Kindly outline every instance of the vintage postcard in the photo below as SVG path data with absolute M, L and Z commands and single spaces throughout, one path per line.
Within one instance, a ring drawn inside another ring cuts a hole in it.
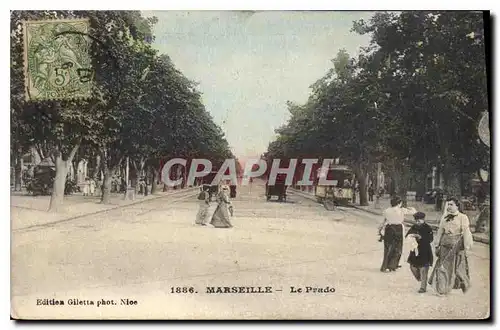
M 491 146 L 490 137 L 490 12 L 466 11 L 102 11 L 46 10 L 11 12 L 11 318 L 21 320 L 57 319 L 224 320 L 485 320 L 491 316 L 490 239 Z

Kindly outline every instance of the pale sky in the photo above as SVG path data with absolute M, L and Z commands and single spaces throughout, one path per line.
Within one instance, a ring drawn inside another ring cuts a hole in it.
M 199 83 L 198 89 L 202 94 L 205 107 L 212 115 L 216 123 L 222 128 L 235 155 L 242 158 L 260 155 L 275 137 L 274 130 L 284 124 L 289 117 L 286 105 L 287 100 L 302 104 L 306 101 L 310 92 L 310 85 L 323 76 L 333 65 L 332 61 L 339 49 L 345 48 L 352 57 L 357 54 L 360 47 L 368 45 L 370 36 L 361 36 L 351 32 L 352 22 L 361 18 L 368 20 L 374 12 L 337 12 L 315 11 L 292 12 L 280 11 L 266 11 L 253 13 L 230 11 L 143 11 L 144 16 L 156 16 L 159 20 L 154 31 L 156 39 L 153 47 L 169 55 L 175 65 L 186 77 Z

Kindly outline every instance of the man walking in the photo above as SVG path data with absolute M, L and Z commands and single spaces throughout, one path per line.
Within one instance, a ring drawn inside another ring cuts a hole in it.
M 374 189 L 373 184 L 371 184 L 368 189 L 369 201 L 373 201 L 373 197 L 375 192 Z

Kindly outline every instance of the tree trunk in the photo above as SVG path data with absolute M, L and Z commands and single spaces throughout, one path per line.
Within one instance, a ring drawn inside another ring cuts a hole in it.
M 22 152 L 19 152 L 16 156 L 15 176 L 15 191 L 21 191 L 22 189 L 23 182 L 22 181 L 22 175 L 23 161 L 23 157 Z
M 459 197 L 461 193 L 460 188 L 459 172 L 452 162 L 452 157 L 449 152 L 448 148 L 445 146 L 442 150 L 442 156 L 441 154 L 443 164 L 442 173 L 444 186 L 442 187 L 445 191 L 446 197 L 452 196 Z
M 140 188 L 140 192 L 138 193 L 142 193 L 146 197 L 148 193 L 147 184 L 147 176 L 144 172 L 145 160 L 142 156 L 139 162 L 139 166 L 134 165 L 136 170 L 136 176 L 138 183 L 139 181 L 141 182 Z M 145 180 L 139 180 L 143 178 Z M 135 161 L 134 164 L 136 164 Z M 144 184 L 142 184 L 143 181 Z
M 159 170 L 153 166 L 152 169 L 152 183 L 151 194 L 155 194 L 157 190 L 157 182 L 159 174 Z
M 389 189 L 390 196 L 398 195 L 400 190 L 401 177 L 401 173 L 395 168 L 394 167 L 390 176 L 391 180 L 391 183 Z
M 66 179 L 68 171 L 68 163 L 72 162 L 80 145 L 81 139 L 75 145 L 66 160 L 60 150 L 55 153 L 55 157 L 54 162 L 56 166 L 56 173 L 55 178 L 53 184 L 53 188 L 49 207 L 49 211 L 56 211 L 63 204 Z
M 135 175 L 136 171 L 131 171 L 131 178 L 130 180 L 131 184 L 130 186 L 135 189 L 137 190 L 137 184 L 138 180 L 137 179 L 137 175 Z
M 459 198 L 461 195 L 460 183 L 458 171 L 454 168 L 450 166 L 451 167 L 446 167 L 443 172 L 444 180 L 444 187 L 447 194 L 447 196 L 453 196 Z
M 367 191 L 366 174 L 364 170 L 360 169 L 359 172 L 358 182 L 359 192 L 359 205 L 362 206 L 367 206 L 369 205 L 367 195 Z
M 139 164 L 140 168 L 139 170 L 139 174 L 142 178 L 142 176 L 146 177 L 147 176 L 145 172 L 145 165 L 146 163 L 144 157 L 142 157 L 140 162 Z
M 53 188 L 51 197 L 50 202 L 49 211 L 57 211 L 59 207 L 63 204 L 64 198 L 64 190 L 66 181 L 67 171 L 67 161 L 64 161 L 61 153 L 59 152 L 55 158 L 56 172 L 55 178 L 53 184 Z
M 145 170 L 144 167 L 145 167 L 144 162 L 141 167 L 143 168 L 141 171 L 141 175 L 143 176 L 144 180 L 144 196 L 148 196 L 149 193 L 148 188 L 148 184 L 150 177 L 146 166 Z
M 96 162 L 94 172 L 93 178 L 97 181 L 100 180 L 100 179 L 99 175 L 101 171 L 100 172 L 101 166 L 101 157 L 102 156 L 98 155 L 96 157 Z
M 357 181 L 359 193 L 359 205 L 362 206 L 368 206 L 367 189 L 366 181 L 367 173 L 363 168 L 363 165 L 359 162 L 352 168 L 354 169 L 355 179 L 352 184 L 353 190 L 353 203 L 354 203 L 358 202 L 355 200 L 356 195 L 356 191 L 355 187 Z
M 107 157 L 107 152 L 104 148 L 102 151 L 101 149 L 102 163 L 102 168 L 104 176 L 102 185 L 101 190 L 101 203 L 104 204 L 109 204 L 110 200 L 111 186 L 112 176 L 112 172 L 110 168 L 109 167 L 109 161 Z
M 404 160 L 403 160 L 401 165 L 399 166 L 397 171 L 399 176 L 399 186 L 397 192 L 398 196 L 400 197 L 403 202 L 403 207 L 407 207 L 407 203 L 408 201 L 407 199 L 409 183 L 410 178 L 409 175 L 409 169 L 407 165 Z
M 186 167 L 183 167 L 182 170 L 182 177 L 183 179 L 181 187 L 183 189 L 187 187 L 187 172 Z
M 73 171 L 73 175 L 71 179 L 78 183 L 78 168 L 79 160 L 74 160 L 72 161 Z
M 109 204 L 111 195 L 111 187 L 112 177 L 116 170 L 120 168 L 122 164 L 123 158 L 117 159 L 113 159 L 109 154 L 109 149 L 105 148 L 101 150 L 101 164 L 104 177 L 103 178 L 102 188 L 101 203 L 104 204 Z M 126 196 L 127 191 L 125 191 Z
M 407 182 L 404 177 L 404 175 L 403 174 L 399 185 L 399 189 L 397 194 L 401 199 L 403 203 L 402 204 L 403 207 L 407 207 L 408 203 L 408 197 L 407 199 L 408 193 L 408 186 Z
M 43 161 L 45 158 L 45 153 L 44 153 L 42 148 L 41 146 L 37 146 L 35 149 L 38 154 L 38 155 L 40 159 L 40 161 Z
M 110 202 L 111 183 L 112 179 L 112 169 L 111 169 L 107 166 L 106 162 L 103 162 L 104 170 L 104 178 L 102 188 L 101 203 L 105 204 L 109 204 Z

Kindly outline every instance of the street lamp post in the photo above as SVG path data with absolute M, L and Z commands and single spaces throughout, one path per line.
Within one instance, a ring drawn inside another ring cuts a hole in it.
M 126 160 L 126 172 L 125 176 L 126 188 L 128 191 L 129 185 L 129 158 L 127 155 Z
M 124 199 L 131 199 L 131 200 L 135 199 L 135 189 L 133 189 L 130 187 L 129 178 L 129 158 L 127 155 L 126 160 L 125 181 L 126 183 Z

